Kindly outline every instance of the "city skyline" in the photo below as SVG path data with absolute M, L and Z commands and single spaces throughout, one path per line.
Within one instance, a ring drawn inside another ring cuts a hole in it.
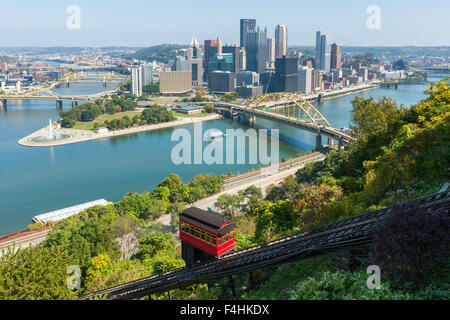
M 239 43 L 239 22 L 241 18 L 256 19 L 259 25 L 269 30 L 268 37 L 273 38 L 276 24 L 285 24 L 289 31 L 289 44 L 293 46 L 314 45 L 314 32 L 318 30 L 332 34 L 332 40 L 343 46 L 442 46 L 449 45 L 448 36 L 439 30 L 449 30 L 450 23 L 445 17 L 450 8 L 448 1 L 437 1 L 434 5 L 433 15 L 427 15 L 427 4 L 416 1 L 410 2 L 407 7 L 401 4 L 384 1 L 373 3 L 366 1 L 350 1 L 350 5 L 345 6 L 329 1 L 320 4 L 308 3 L 292 3 L 280 0 L 272 10 L 267 10 L 271 2 L 246 3 L 230 0 L 226 8 L 218 8 L 218 4 L 210 3 L 206 9 L 200 1 L 187 4 L 177 1 L 175 5 L 178 10 L 167 10 L 167 6 L 161 3 L 149 3 L 134 0 L 133 5 L 126 7 L 101 2 L 76 1 L 81 11 L 80 29 L 68 30 L 66 22 L 70 15 L 67 11 L 69 3 L 55 4 L 49 1 L 35 3 L 26 1 L 21 5 L 10 3 L 2 4 L 2 9 L 10 13 L 4 16 L 0 22 L 0 29 L 7 30 L 0 41 L 0 46 L 132 46 L 143 47 L 166 43 L 187 43 L 194 33 L 199 40 L 221 37 L 225 43 L 234 42 Z M 366 24 L 368 17 L 367 9 L 371 4 L 378 5 L 381 13 L 381 29 L 369 29 Z M 192 14 L 199 16 L 197 12 L 204 12 L 199 19 L 192 19 Z M 420 17 L 421 23 L 417 23 L 417 19 L 410 19 L 415 16 Z

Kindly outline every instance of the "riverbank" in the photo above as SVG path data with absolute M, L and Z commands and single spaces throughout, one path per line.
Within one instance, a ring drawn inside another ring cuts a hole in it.
M 95 133 L 91 131 L 70 129 L 59 129 L 56 133 L 68 135 L 69 137 L 65 139 L 57 141 L 39 142 L 33 141 L 32 139 L 42 135 L 46 135 L 48 131 L 47 127 L 42 128 L 17 141 L 19 145 L 31 147 L 47 147 L 64 145 L 87 141 L 107 138 L 130 134 L 160 129 L 189 124 L 191 123 L 221 119 L 222 115 L 214 114 L 203 117 L 179 117 L 174 121 L 156 124 L 147 125 L 106 132 L 108 133 Z
M 324 100 L 328 100 L 341 97 L 348 95 L 354 94 L 360 92 L 362 92 L 379 88 L 379 83 L 375 84 L 369 84 L 348 90 L 343 89 L 343 90 L 338 89 L 334 89 L 335 91 L 328 94 L 329 95 L 324 96 Z

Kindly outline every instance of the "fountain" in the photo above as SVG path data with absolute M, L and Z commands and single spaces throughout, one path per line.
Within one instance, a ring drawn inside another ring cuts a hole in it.
M 70 135 L 57 133 L 58 132 L 54 133 L 53 131 L 53 127 L 51 119 L 49 119 L 48 132 L 48 134 L 39 136 L 32 138 L 31 137 L 31 141 L 36 142 L 48 142 L 62 140 L 70 138 Z

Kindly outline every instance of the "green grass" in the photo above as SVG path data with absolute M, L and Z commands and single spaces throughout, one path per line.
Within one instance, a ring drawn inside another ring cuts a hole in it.
M 86 130 L 94 130 L 93 128 L 95 123 L 99 123 L 101 125 L 106 120 L 110 121 L 116 119 L 120 119 L 126 116 L 128 116 L 131 120 L 135 115 L 140 115 L 141 111 L 126 111 L 124 112 L 119 112 L 112 115 L 108 114 L 104 114 L 99 116 L 95 120 L 87 122 L 77 122 L 73 128 L 73 129 Z
M 177 112 L 174 112 L 175 116 L 178 117 L 188 117 L 192 118 L 197 117 L 204 117 L 208 115 L 209 114 L 205 112 L 201 113 L 193 114 L 190 115 Z

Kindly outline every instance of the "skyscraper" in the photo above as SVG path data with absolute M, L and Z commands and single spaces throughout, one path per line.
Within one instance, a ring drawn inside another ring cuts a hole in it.
M 233 55 L 233 59 L 234 69 L 233 71 L 236 75 L 239 70 L 240 49 L 240 48 L 237 43 L 231 43 L 233 44 L 228 44 L 222 47 L 222 53 L 230 53 Z
M 190 69 L 192 72 L 192 82 L 194 86 L 201 84 L 203 81 L 203 65 L 202 54 L 199 43 L 195 37 L 194 36 L 190 43 L 189 47 L 187 51 L 187 55 L 189 63 Z
M 141 67 L 133 67 L 132 69 L 131 80 L 132 84 L 131 88 L 132 90 L 132 94 L 136 95 L 138 97 L 142 95 L 142 71 Z
M 287 55 L 287 27 L 284 25 L 277 25 L 275 31 L 275 57 L 277 58 L 281 58 L 285 55 Z
M 141 66 L 142 71 L 142 86 L 143 86 L 147 85 L 153 82 L 153 65 L 150 63 L 149 63 Z
M 204 81 L 207 81 L 208 74 L 209 70 L 208 71 L 208 66 L 210 59 L 211 58 L 209 57 L 214 58 L 216 54 L 218 54 L 222 53 L 221 41 L 219 39 L 215 40 L 205 40 L 204 43 L 204 57 L 203 61 L 204 77 L 203 75 Z
M 321 33 L 322 32 L 318 31 L 316 33 L 316 40 L 315 57 L 315 63 L 314 67 L 317 69 L 320 69 L 320 65 L 321 47 Z
M 331 46 L 331 64 L 330 68 L 333 69 L 340 69 L 341 67 L 341 60 L 340 47 L 335 43 L 334 42 Z
M 251 31 L 255 31 L 256 25 L 256 19 L 241 19 L 240 22 L 240 46 L 241 48 L 245 47 L 246 39 L 247 38 L 246 34 Z
M 274 84 L 274 88 L 273 88 L 275 92 L 296 92 L 297 90 L 298 75 L 299 65 L 299 59 L 296 57 L 288 57 L 284 56 L 281 58 L 276 58 L 275 65 Z
M 220 54 L 216 54 L 214 58 L 209 57 L 211 58 L 208 64 L 208 69 L 210 73 L 214 71 L 225 71 L 234 72 L 235 71 L 234 58 L 232 53 L 224 53 Z
M 330 71 L 331 50 L 330 41 L 328 35 L 324 34 L 323 35 L 320 31 L 316 31 L 316 53 L 315 57 L 316 63 L 315 67 L 326 72 Z
M 247 55 L 247 70 L 254 71 L 260 73 L 264 72 L 266 67 L 266 63 L 269 58 L 268 46 L 267 35 L 267 28 L 261 30 L 258 26 L 257 30 L 248 32 L 245 47 Z
M 300 93 L 306 94 L 311 93 L 312 89 L 312 75 L 313 69 L 306 67 L 301 66 L 303 67 L 299 67 L 298 72 L 298 90 L 302 92 Z

